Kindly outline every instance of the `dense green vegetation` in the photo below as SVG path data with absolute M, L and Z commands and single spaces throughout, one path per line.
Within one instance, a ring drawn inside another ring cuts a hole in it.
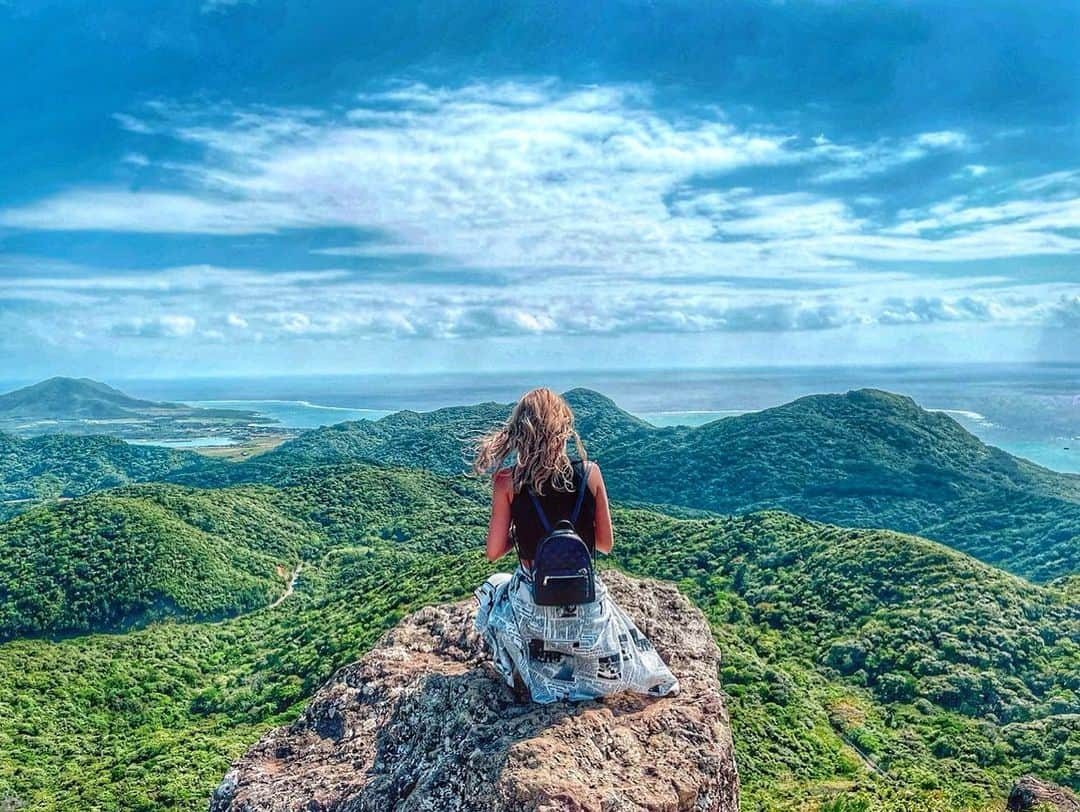
M 151 447 L 129 446 L 107 435 L 148 441 L 213 436 L 245 440 L 274 437 L 280 431 L 273 428 L 277 421 L 246 410 L 212 409 L 138 399 L 99 382 L 84 378 L 56 377 L 0 395 L 0 520 L 45 499 L 78 495 L 128 482 L 158 480 L 173 472 L 208 475 L 216 466 L 196 453 Z M 15 438 L 33 436 L 24 442 Z
M 612 497 L 624 502 L 732 513 L 774 508 L 848 527 L 882 527 L 922 535 L 1029 578 L 1043 582 L 1080 571 L 1080 476 L 1052 472 L 982 443 L 947 415 L 923 410 L 909 398 L 874 390 L 806 397 L 773 409 L 715 421 L 700 427 L 655 428 L 618 408 L 610 399 L 589 390 L 576 389 L 566 393 L 589 451 L 603 466 Z M 0 435 L 0 502 L 0 518 L 44 497 L 71 496 L 128 482 L 166 479 L 190 485 L 216 487 L 246 482 L 274 482 L 296 468 L 361 461 L 410 466 L 450 474 L 467 469 L 467 442 L 508 415 L 509 405 L 490 402 L 420 413 L 404 410 L 377 421 L 348 422 L 312 431 L 246 463 L 231 465 L 186 452 L 126 445 L 116 440 L 51 436 L 22 441 Z
M 160 480 L 174 473 L 204 475 L 224 465 L 191 452 L 152 446 L 130 444 L 114 437 L 56 434 L 24 439 L 0 433 L 0 502 L 22 500 L 33 502 L 37 500 L 76 496 L 133 482 Z M 9 511 L 14 512 L 15 505 L 9 505 Z
M 738 517 L 677 518 L 646 509 L 618 509 L 615 564 L 631 572 L 674 580 L 706 612 L 718 637 L 747 810 L 815 808 L 839 795 L 847 805 L 829 808 L 958 810 L 979 808 L 1004 794 L 1013 778 L 1028 771 L 1077 787 L 1080 770 L 1080 613 L 1070 578 L 1051 588 L 1033 585 L 930 542 L 887 531 L 848 530 L 769 511 Z M 239 548 L 283 561 L 306 560 L 297 593 L 279 606 L 214 623 L 164 622 L 121 635 L 92 635 L 56 641 L 16 640 L 0 645 L 0 799 L 15 795 L 36 809 L 200 809 L 227 765 L 267 727 L 289 718 L 334 668 L 357 657 L 386 628 L 415 606 L 467 595 L 492 567 L 480 555 L 488 493 L 481 482 L 420 471 L 362 465 L 265 470 L 273 484 L 211 491 L 160 485 L 129 487 L 35 510 L 1 526 L 54 528 L 49 547 L 68 572 L 81 570 L 89 555 L 85 545 L 63 542 L 118 510 L 137 510 L 158 523 L 122 522 L 111 524 L 115 551 L 168 542 L 193 531 L 211 547 Z M 104 588 L 134 593 L 117 577 Z
M 774 508 L 845 526 L 882 527 L 927 536 L 1028 578 L 1045 581 L 1080 570 L 1080 476 L 1054 473 L 982 443 L 947 415 L 923 410 L 909 398 L 874 390 L 807 397 L 773 409 L 715 421 L 700 427 L 655 428 L 620 410 L 611 400 L 587 389 L 566 392 L 591 455 L 602 464 L 611 497 L 623 501 L 733 513 Z M 510 406 L 487 403 L 423 413 L 400 412 L 377 421 L 350 422 L 312 431 L 251 462 L 234 468 L 179 473 L 172 478 L 191 483 L 217 485 L 270 478 L 276 468 L 363 460 L 389 462 L 453 474 L 465 470 L 464 442 L 506 417 Z
M 922 410 L 911 399 L 874 390 L 863 390 L 840 396 L 811 396 L 774 409 L 713 422 L 692 430 L 653 433 L 603 459 L 614 483 L 612 493 L 622 498 L 690 505 L 726 513 L 776 507 L 807 517 L 849 526 L 882 527 L 928 536 L 974 556 L 1035 580 L 1048 580 L 1080 569 L 1080 476 L 1054 473 L 982 443 L 947 415 Z
M 206 810 L 208 795 L 235 758 L 254 742 L 268 726 L 286 721 L 335 668 L 355 658 L 407 611 L 425 602 L 461 597 L 467 583 L 481 580 L 487 569 L 479 554 L 464 559 L 367 551 L 342 552 L 338 586 L 318 574 L 302 580 L 298 594 L 282 605 L 218 624 L 164 623 L 123 635 L 94 635 L 58 641 L 20 640 L 0 645 L 0 801 L 16 798 L 33 810 Z
M 281 591 L 300 559 L 314 560 L 331 547 L 380 540 L 400 541 L 414 536 L 418 527 L 438 519 L 444 533 L 426 536 L 425 551 L 462 550 L 471 541 L 454 524 L 471 520 L 485 498 L 477 482 L 464 480 L 450 485 L 454 499 L 446 499 L 447 480 L 422 471 L 386 473 L 376 465 L 276 470 L 282 490 L 260 484 L 211 491 L 158 483 L 129 486 L 30 510 L 0 525 L 0 640 L 21 635 L 116 629 L 167 616 L 194 618 L 219 617 L 261 607 Z
M 423 413 L 408 410 L 400 411 L 376 421 L 357 421 L 340 423 L 311 431 L 282 445 L 250 464 L 252 468 L 282 465 L 317 465 L 365 460 L 422 468 L 443 473 L 455 473 L 468 469 L 467 449 L 469 440 L 507 417 L 509 407 L 491 402 L 467 406 L 456 406 Z
M 282 513 L 275 505 L 276 493 L 265 486 L 212 492 L 155 484 L 128 487 L 35 509 L 0 525 L 0 640 L 20 635 L 82 631 L 120 627 L 171 614 L 199 618 L 230 614 L 263 606 L 283 589 L 305 546 L 314 536 L 306 526 Z
M 752 785 L 762 778 L 781 779 L 788 770 L 807 781 L 835 767 L 835 755 L 808 725 L 824 721 L 888 775 L 893 789 L 942 795 L 956 809 L 999 791 L 1015 776 L 1018 765 L 1075 786 L 1080 782 L 1080 605 L 1060 592 L 1038 587 L 931 542 L 886 531 L 851 530 L 807 522 L 779 512 L 687 522 L 639 511 L 623 516 L 616 560 L 629 571 L 675 580 L 707 611 L 727 656 L 721 677 L 730 696 L 740 752 L 754 752 L 741 766 Z

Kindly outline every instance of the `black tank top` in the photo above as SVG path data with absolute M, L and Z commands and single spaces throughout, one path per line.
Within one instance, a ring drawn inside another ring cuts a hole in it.
M 537 544 L 546 534 L 528 492 L 515 493 L 511 503 L 511 516 L 510 537 L 517 548 L 519 558 L 530 561 L 535 557 Z M 572 463 L 574 492 L 557 491 L 550 482 L 545 486 L 543 495 L 537 496 L 552 527 L 560 520 L 569 518 L 577 498 L 577 488 L 582 484 L 583 462 L 575 459 Z M 578 520 L 574 528 L 592 551 L 595 546 L 595 498 L 587 484 Z

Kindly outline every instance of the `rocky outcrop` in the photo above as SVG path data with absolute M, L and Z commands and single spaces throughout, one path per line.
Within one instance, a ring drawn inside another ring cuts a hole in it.
M 655 699 L 625 693 L 590 702 L 537 705 L 520 699 L 490 670 L 472 629 L 474 601 L 426 608 L 406 618 L 360 660 L 339 670 L 292 726 L 271 731 L 233 766 L 211 798 L 210 812 L 251 812 L 255 810 L 451 812 L 555 812 L 562 809 L 572 812 L 735 812 L 738 808 L 738 782 L 729 724 L 717 680 L 719 654 L 703 615 L 670 584 L 632 579 L 611 570 L 603 576 L 613 596 L 649 637 L 681 682 L 678 696 Z
M 1008 812 L 1033 812 L 1037 810 L 1045 810 L 1049 812 L 1080 812 L 1080 798 L 1070 791 L 1053 783 L 1042 780 L 1032 775 L 1026 775 L 1019 779 L 1009 795 L 1007 806 Z

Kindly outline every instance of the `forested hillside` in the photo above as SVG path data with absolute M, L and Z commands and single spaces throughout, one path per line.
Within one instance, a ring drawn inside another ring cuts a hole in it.
M 1013 778 L 1028 770 L 1077 787 L 1080 757 L 1080 611 L 1073 593 L 1029 584 L 934 543 L 887 531 L 842 529 L 775 512 L 684 520 L 641 508 L 615 510 L 617 567 L 675 581 L 705 610 L 718 637 L 747 810 L 816 808 L 816 802 L 843 795 L 843 809 L 975 809 L 1003 795 Z M 287 717 L 337 666 L 354 658 L 410 607 L 468 594 L 491 568 L 480 553 L 488 498 L 483 482 L 414 470 L 355 464 L 279 471 L 277 484 L 206 491 L 158 485 L 131 487 L 48 506 L 3 524 L 5 570 L 26 578 L 46 561 L 15 571 L 12 562 L 33 555 L 21 538 L 46 537 L 52 570 L 103 579 L 59 602 L 76 613 L 81 593 L 140 594 L 147 581 L 138 567 L 102 568 L 103 558 L 84 544 L 91 527 L 107 528 L 111 550 L 167 549 L 190 532 L 213 550 L 254 535 L 239 547 L 283 563 L 305 560 L 297 592 L 282 604 L 217 623 L 169 622 L 121 635 L 91 635 L 54 642 L 26 639 L 0 644 L 0 799 L 16 795 L 34 808 L 200 808 L 227 764 L 268 726 Z M 156 517 L 157 523 L 104 520 L 120 508 Z M 174 559 L 170 570 L 186 573 L 198 559 Z M 184 599 L 184 584 L 165 581 L 175 600 Z M 262 591 L 263 606 L 283 587 Z M 139 574 L 137 584 L 126 584 L 125 573 Z
M 875 390 L 806 397 L 774 409 L 718 420 L 700 427 L 655 428 L 621 410 L 608 398 L 586 389 L 566 392 L 589 452 L 602 466 L 611 496 L 622 501 L 687 507 L 725 513 L 774 508 L 846 526 L 883 527 L 926 536 L 1040 582 L 1080 570 L 1080 476 L 1052 472 L 982 443 L 947 415 L 923 410 L 909 398 Z M 177 474 L 181 481 L 219 484 L 272 477 L 274 468 L 354 460 L 382 461 L 454 474 L 468 468 L 463 452 L 468 440 L 506 417 L 510 406 L 487 403 L 423 413 L 400 412 L 377 421 L 350 422 L 312 431 L 240 467 Z
M 810 396 L 773 409 L 720 420 L 695 429 L 649 432 L 603 455 L 617 498 L 692 506 L 726 513 L 777 507 L 800 515 L 848 526 L 877 526 L 923 535 L 1035 580 L 1046 580 L 1080 570 L 1080 476 L 1055 473 L 984 444 L 947 415 L 921 409 L 909 398 L 873 390 L 862 390 L 842 395 Z
M 127 483 L 158 480 L 177 473 L 205 476 L 225 464 L 189 451 L 174 450 L 155 446 L 130 444 L 114 437 L 51 434 L 25 439 L 0 433 L 0 502 L 22 500 L 32 502 L 42 499 L 75 496 Z
M 845 526 L 876 526 L 924 535 L 1033 580 L 1046 581 L 1080 571 L 1080 476 L 1052 472 L 982 443 L 947 415 L 923 410 L 909 398 L 873 390 L 807 397 L 773 409 L 720 420 L 698 427 L 656 428 L 618 408 L 610 399 L 588 389 L 566 392 L 589 452 L 603 467 L 612 497 L 624 501 L 727 513 L 776 508 Z M 0 507 L 0 517 L 24 508 L 40 497 L 80 494 L 126 482 L 166 479 L 190 485 L 215 487 L 246 482 L 273 482 L 296 468 L 365 460 L 455 474 L 468 468 L 465 450 L 470 440 L 507 417 L 509 406 L 490 402 L 423 413 L 402 411 L 379 420 L 349 422 L 310 431 L 266 454 L 240 464 L 229 464 L 192 453 L 128 445 L 116 440 L 55 435 L 22 441 L 0 435 L 0 482 L 7 505 Z
M 301 555 L 317 538 L 304 524 L 282 513 L 275 504 L 276 494 L 268 488 L 197 491 L 169 485 L 153 484 L 116 489 L 30 511 L 0 524 L 0 641 L 15 636 L 116 629 L 171 615 L 193 618 L 213 618 L 261 607 L 283 591 Z

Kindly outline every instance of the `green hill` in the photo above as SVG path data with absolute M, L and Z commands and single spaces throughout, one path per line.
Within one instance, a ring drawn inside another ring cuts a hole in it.
M 511 405 L 491 402 L 472 405 L 448 407 L 428 412 L 400 411 L 374 421 L 350 421 L 309 431 L 249 463 L 252 468 L 282 465 L 338 463 L 363 460 L 415 467 L 450 474 L 462 472 L 469 468 L 468 450 L 470 441 L 509 417 Z M 619 408 L 612 400 L 592 390 L 576 389 L 564 394 L 575 412 L 578 431 L 587 442 L 605 450 L 629 438 L 656 431 L 651 425 Z
M 283 590 L 303 548 L 313 537 L 305 525 L 283 514 L 275 504 L 275 493 L 266 487 L 205 492 L 165 485 L 144 485 L 118 489 L 32 510 L 0 525 L 0 640 L 22 635 L 68 633 L 98 629 L 117 629 L 169 615 L 207 619 L 262 607 Z
M 986 445 L 945 414 L 922 410 L 912 399 L 876 390 L 811 396 L 772 409 L 716 421 L 700 427 L 655 428 L 618 408 L 608 397 L 577 388 L 564 394 L 573 407 L 590 454 L 602 464 L 611 497 L 624 501 L 683 507 L 726 513 L 775 508 L 842 525 L 882 527 L 923 535 L 1035 580 L 1045 581 L 1080 570 L 1080 476 L 1055 473 Z M 367 460 L 421 467 L 445 473 L 457 473 L 468 467 L 463 452 L 468 440 L 508 416 L 510 406 L 486 403 L 422 413 L 400 412 L 377 421 L 357 421 L 314 430 L 241 467 L 218 473 L 216 483 L 266 478 L 275 467 Z M 200 481 L 197 473 L 182 480 Z
M 285 443 L 249 464 L 253 467 L 281 465 L 317 465 L 364 460 L 410 466 L 446 473 L 460 472 L 468 467 L 467 448 L 470 437 L 506 418 L 509 407 L 489 402 L 468 406 L 449 407 L 430 412 L 400 411 L 375 421 L 350 421 L 313 430 Z
M 802 783 L 797 795 L 824 775 L 857 774 L 837 751 L 833 736 L 853 749 L 861 761 L 881 771 L 896 798 L 922 796 L 924 804 L 897 807 L 961 809 L 1002 792 L 1017 765 L 1077 785 L 1080 769 L 1080 604 L 1062 592 L 1033 585 L 935 543 L 889 531 L 854 530 L 813 523 L 777 511 L 714 519 L 679 520 L 640 510 L 622 514 L 615 560 L 629 571 L 674 580 L 707 612 L 724 652 L 722 683 L 732 702 L 738 753 L 750 755 L 739 766 L 752 785 L 770 787 L 758 809 L 779 808 L 792 792 L 783 786 L 791 773 Z
M 167 616 L 191 619 L 229 615 L 261 607 L 279 593 L 301 557 L 313 559 L 332 546 L 422 539 L 425 551 L 461 550 L 471 542 L 469 523 L 487 499 L 476 482 L 458 482 L 451 487 L 452 501 L 445 498 L 446 481 L 430 473 L 356 465 L 279 471 L 282 489 L 258 484 L 211 491 L 155 482 L 130 486 L 39 507 L 0 524 L 0 641 L 15 636 L 124 628 Z M 439 527 L 438 533 L 424 531 L 424 523 Z
M 601 457 L 615 498 L 684 505 L 727 513 L 775 507 L 812 518 L 850 526 L 884 527 L 928 536 L 984 560 L 1039 581 L 1080 570 L 1080 476 L 1054 473 L 981 442 L 947 415 L 923 410 L 909 398 L 871 389 L 844 394 L 812 396 L 772 409 L 717 421 L 696 429 L 650 432 Z
M 776 508 L 845 526 L 878 526 L 926 536 L 1026 577 L 1045 582 L 1080 570 L 1080 476 L 1055 473 L 986 445 L 945 414 L 925 411 L 909 398 L 875 390 L 812 396 L 765 411 L 715 421 L 700 427 L 656 428 L 621 410 L 610 399 L 587 389 L 566 392 L 590 453 L 603 464 L 612 497 L 623 501 L 726 513 Z M 236 466 L 188 453 L 126 445 L 114 440 L 50 436 L 20 441 L 0 435 L 0 488 L 6 501 L 78 494 L 130 481 L 162 479 L 206 487 L 280 480 L 282 473 L 304 467 L 361 461 L 417 467 L 447 474 L 466 470 L 468 441 L 508 416 L 510 406 L 490 402 L 420 413 L 405 410 L 376 421 L 348 422 L 310 431 L 266 454 Z
M 197 417 L 208 418 L 217 417 L 262 421 L 251 411 L 194 407 L 181 403 L 154 401 L 133 397 L 104 383 L 87 378 L 53 377 L 35 384 L 5 393 L 0 393 L 0 421 L 54 421 L 67 422 L 90 421 L 120 421 L 134 419 L 151 419 Z
M 719 642 L 747 809 L 976 810 L 1003 796 L 1014 777 L 1030 771 L 1077 788 L 1080 753 L 1080 609 L 1067 579 L 1050 589 L 1004 573 L 941 545 L 886 530 L 845 529 L 769 510 L 736 517 L 675 518 L 650 509 L 615 507 L 616 565 L 634 573 L 674 580 L 706 612 Z M 306 561 L 297 593 L 281 606 L 213 623 L 162 623 L 122 635 L 93 635 L 59 641 L 13 640 L 0 646 L 0 796 L 16 796 L 36 808 L 199 809 L 228 764 L 267 727 L 290 718 L 317 686 L 411 607 L 467 595 L 491 569 L 480 552 L 489 496 L 481 482 L 415 470 L 348 464 L 277 470 L 278 484 L 205 491 L 158 485 L 130 487 L 41 508 L 0 526 L 25 528 L 18 546 L 3 545 L 3 583 L 26 581 L 25 595 L 39 590 L 32 574 L 40 567 L 103 579 L 80 594 L 136 594 L 117 573 L 142 573 L 139 566 L 111 567 L 122 553 L 150 563 L 181 532 L 210 546 L 189 545 L 203 552 L 244 539 L 239 555 L 258 552 L 286 566 L 300 556 Z M 176 601 L 208 590 L 177 578 L 167 584 Z M 31 558 L 30 537 L 48 540 L 38 559 L 15 571 L 11 562 Z M 202 558 L 174 556 L 167 570 L 189 574 Z M 112 555 L 102 558 L 86 539 L 108 538 Z M 139 520 L 117 521 L 115 511 L 137 508 Z
M 134 398 L 103 383 L 86 378 L 53 377 L 35 384 L 0 395 L 0 416 L 7 418 L 52 419 L 111 419 L 128 417 L 151 410 L 167 410 L 172 409 L 186 411 L 189 407 L 168 403 L 161 403 Z
M 225 465 L 192 452 L 127 443 L 114 437 L 53 434 L 24 439 L 0 433 L 0 501 L 30 500 L 75 496 L 128 483 L 163 479 L 177 473 L 204 476 Z
M 278 421 L 251 411 L 196 407 L 181 403 L 161 402 L 135 398 L 103 383 L 84 378 L 56 377 L 0 395 L 0 433 L 24 437 L 53 434 L 100 435 L 105 434 L 140 440 L 203 438 L 208 436 L 249 438 L 267 434 Z

